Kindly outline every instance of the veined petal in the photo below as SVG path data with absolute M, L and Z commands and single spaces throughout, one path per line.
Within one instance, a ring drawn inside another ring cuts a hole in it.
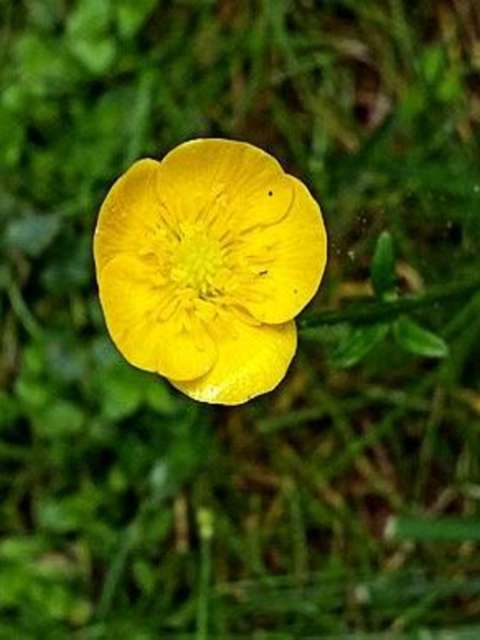
M 244 272 L 240 275 L 237 295 L 239 303 L 243 304 L 258 320 L 268 323 L 282 323 L 295 317 L 313 297 L 318 288 L 325 268 L 327 256 L 327 238 L 320 208 L 303 183 L 290 175 L 288 178 L 295 187 L 295 197 L 292 205 L 286 216 L 277 223 L 265 228 L 256 228 L 244 236 L 242 251 Z
M 154 176 L 161 163 L 151 159 L 143 159 L 134 163 L 114 184 L 108 193 L 101 207 L 94 238 L 94 255 L 97 273 L 100 273 L 103 268 L 112 258 L 121 253 L 139 254 L 151 245 L 152 241 L 148 239 L 151 232 L 160 220 L 161 206 L 156 196 L 154 188 Z
M 228 318 L 224 318 L 222 322 L 228 324 L 228 331 L 222 331 L 217 341 L 218 351 L 218 358 L 211 370 L 204 376 L 184 383 L 173 379 L 169 379 L 174 386 L 195 400 L 211 403 L 230 405 L 241 404 L 256 396 L 268 392 L 277 386 L 283 378 L 296 351 L 297 338 L 295 322 L 291 321 L 280 325 L 264 325 L 256 326 L 245 324 L 233 314 L 228 314 Z
M 179 380 L 188 380 L 204 375 L 212 366 L 216 358 L 216 347 L 202 323 L 194 322 L 189 330 L 182 326 L 174 315 L 162 320 L 162 311 L 167 299 L 163 285 L 158 285 L 155 269 L 138 259 L 128 255 L 122 254 L 111 259 L 104 267 L 99 276 L 100 299 L 109 332 L 118 349 L 130 363 L 137 367 Z
M 198 139 L 181 144 L 166 155 L 161 163 L 156 182 L 158 198 L 167 203 L 178 212 L 180 206 L 182 218 L 212 226 L 216 225 L 219 230 L 233 228 L 239 232 L 258 225 L 270 224 L 279 220 L 286 214 L 293 200 L 293 185 L 278 162 L 267 153 L 247 143 L 220 139 Z
M 159 345 L 157 365 L 156 371 L 161 375 L 181 381 L 192 380 L 204 374 L 211 369 L 217 357 L 217 351 L 216 346 L 204 325 L 194 319 L 188 331 L 185 327 L 179 331 L 176 323 L 168 321 L 159 327 Z

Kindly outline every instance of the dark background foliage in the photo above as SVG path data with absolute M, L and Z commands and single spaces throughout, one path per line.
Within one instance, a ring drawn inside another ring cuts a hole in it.
M 476 0 L 178 0 L 0 0 L 0 638 L 146 639 L 164 637 L 291 639 L 303 637 L 373 638 L 386 637 L 467 639 L 480 636 L 479 471 L 480 437 L 480 297 L 474 293 L 480 269 L 480 170 L 478 125 L 480 118 L 480 9 Z M 273 393 L 238 409 L 210 408 L 191 403 L 162 381 L 127 366 L 111 346 L 98 305 L 90 248 L 98 207 L 112 182 L 136 157 L 159 157 L 182 141 L 197 136 L 225 136 L 250 141 L 272 152 L 287 170 L 303 178 L 323 206 L 330 236 L 330 258 L 325 282 L 306 317 L 299 353 L 286 381 Z M 371 304 L 370 269 L 381 307 L 397 296 L 419 296 L 424 302 L 384 330 L 375 311 L 357 325 L 338 316 L 328 323 L 318 310 Z

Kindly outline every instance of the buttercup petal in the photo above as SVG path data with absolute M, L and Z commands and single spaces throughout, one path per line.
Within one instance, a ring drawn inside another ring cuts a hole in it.
M 180 145 L 167 154 L 161 162 L 156 181 L 158 198 L 167 204 L 174 216 L 192 221 L 201 221 L 205 224 L 215 224 L 217 218 L 221 225 L 227 225 L 239 232 L 258 225 L 270 224 L 279 220 L 286 214 L 293 200 L 294 187 L 278 162 L 267 153 L 247 143 L 220 139 L 197 139 Z
M 156 196 L 154 188 L 154 177 L 161 163 L 151 159 L 143 159 L 134 163 L 113 185 L 103 203 L 100 211 L 94 238 L 94 255 L 97 273 L 100 273 L 103 268 L 112 258 L 121 253 L 137 254 L 145 245 L 145 241 L 150 228 L 154 227 L 159 218 L 160 204 Z
M 241 404 L 276 387 L 284 377 L 296 350 L 297 338 L 295 323 L 291 321 L 280 325 L 259 325 L 245 324 L 233 314 L 228 314 L 224 321 L 229 326 L 218 341 L 218 358 L 211 370 L 204 376 L 187 382 L 169 381 L 177 388 L 195 400 L 211 403 L 229 405 Z
M 100 210 L 94 241 L 94 257 L 102 307 L 113 342 L 131 364 L 167 377 L 179 389 L 194 399 L 210 403 L 239 404 L 274 388 L 284 376 L 296 349 L 296 329 L 293 319 L 317 291 L 326 262 L 326 236 L 319 207 L 301 182 L 286 174 L 278 162 L 267 153 L 247 143 L 216 139 L 199 139 L 179 145 L 160 162 L 148 159 L 137 161 L 112 187 Z
M 216 358 L 216 347 L 203 325 L 183 329 L 176 320 L 175 313 L 162 320 L 162 310 L 168 307 L 172 292 L 166 287 L 159 286 L 155 269 L 140 260 L 127 255 L 119 255 L 110 260 L 101 271 L 99 282 L 100 299 L 109 332 L 118 349 L 130 363 L 142 369 L 180 380 L 188 380 L 205 374 L 212 366 Z
M 294 177 L 288 176 L 295 189 L 294 201 L 286 216 L 278 222 L 270 226 L 257 228 L 244 235 L 244 244 L 242 251 L 248 258 L 237 294 L 241 303 L 260 321 L 270 323 L 282 323 L 295 317 L 313 297 L 319 286 L 325 268 L 327 256 L 327 238 L 320 208 L 303 183 Z

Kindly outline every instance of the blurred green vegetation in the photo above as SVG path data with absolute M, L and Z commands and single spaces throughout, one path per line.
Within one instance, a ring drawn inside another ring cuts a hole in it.
M 311 638 L 472 640 L 480 636 L 480 356 L 480 144 L 480 12 L 477 0 L 177 0 L 0 0 L 0 639 L 206 638 L 276 640 Z M 301 322 L 301 349 L 286 380 L 276 392 L 237 409 L 209 408 L 191 403 L 159 379 L 128 367 L 111 346 L 99 309 L 91 257 L 92 232 L 100 202 L 114 179 L 138 156 L 160 156 L 183 140 L 198 136 L 225 136 L 250 141 L 272 152 L 287 170 L 303 178 L 323 205 L 330 238 L 330 258 L 324 286 Z

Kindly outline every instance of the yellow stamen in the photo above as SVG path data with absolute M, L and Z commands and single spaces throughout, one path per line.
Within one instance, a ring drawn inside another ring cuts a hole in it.
M 199 298 L 208 298 L 219 294 L 219 277 L 224 267 L 224 260 L 221 243 L 206 231 L 197 226 L 189 226 L 185 225 L 182 229 L 178 243 L 173 253 L 170 277 L 179 287 L 193 289 Z

